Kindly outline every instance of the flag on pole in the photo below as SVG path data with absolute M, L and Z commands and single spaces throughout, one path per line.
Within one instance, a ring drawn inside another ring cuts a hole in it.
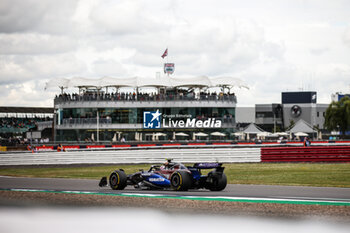
M 165 58 L 168 54 L 168 47 L 164 52 L 162 56 L 161 56 L 164 60 L 164 56 Z

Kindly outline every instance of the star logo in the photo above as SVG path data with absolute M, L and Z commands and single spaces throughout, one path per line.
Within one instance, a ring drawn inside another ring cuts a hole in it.
M 159 110 L 155 111 L 148 111 L 144 112 L 143 124 L 143 128 L 153 129 L 160 128 L 161 126 L 161 117 L 162 113 L 159 112 Z
M 151 120 L 152 123 L 156 118 L 158 122 L 159 120 L 159 116 L 163 115 L 161 113 L 160 114 L 158 109 L 155 113 L 151 113 L 151 114 L 153 117 Z

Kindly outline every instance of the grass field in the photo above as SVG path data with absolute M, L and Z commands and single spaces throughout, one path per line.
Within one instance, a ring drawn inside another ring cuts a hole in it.
M 331 187 L 346 187 L 350 188 L 350 163 L 333 164 L 293 163 L 275 163 L 271 164 L 259 163 L 241 163 L 237 164 L 225 164 L 225 173 L 228 178 L 228 183 L 235 184 L 255 184 L 278 185 L 316 186 Z M 150 165 L 140 164 L 142 165 L 124 165 L 102 166 L 90 166 L 58 167 L 44 168 L 40 167 L 0 168 L 0 175 L 7 176 L 36 177 L 59 178 L 79 178 L 98 179 L 104 176 L 108 176 L 110 172 L 117 168 L 121 168 L 125 170 L 128 175 L 141 169 L 147 170 Z

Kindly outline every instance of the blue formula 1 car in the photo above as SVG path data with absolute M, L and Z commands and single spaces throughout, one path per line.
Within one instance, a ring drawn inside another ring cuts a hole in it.
M 221 163 L 196 163 L 192 166 L 186 166 L 180 163 L 174 163 L 170 160 L 167 160 L 167 162 L 161 166 L 159 165 L 152 165 L 148 171 L 144 171 L 142 170 L 133 174 L 128 175 L 121 169 L 113 171 L 110 175 L 108 180 L 109 182 L 109 186 L 114 190 L 123 190 L 127 185 L 131 185 L 136 188 L 145 189 L 160 189 L 167 190 L 169 189 L 179 191 L 186 191 L 189 189 L 199 189 L 204 188 L 213 191 L 220 191 L 226 188 L 227 182 L 226 176 L 223 172 L 224 168 Z M 99 184 L 100 187 L 107 186 L 107 177 L 102 177 L 102 178 Z M 206 175 L 202 175 L 202 169 L 214 169 Z

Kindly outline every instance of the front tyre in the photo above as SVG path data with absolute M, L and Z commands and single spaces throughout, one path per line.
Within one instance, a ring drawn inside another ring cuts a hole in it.
M 170 180 L 172 189 L 178 191 L 187 191 L 191 186 L 191 176 L 188 172 L 184 171 L 178 170 L 171 175 Z
M 223 173 L 218 173 L 212 172 L 208 174 L 209 181 L 208 188 L 208 189 L 212 191 L 221 191 L 226 188 L 227 182 L 227 178 L 225 174 Z
M 109 178 L 109 182 L 110 186 L 113 190 L 122 190 L 126 187 L 127 183 L 127 176 L 124 171 L 119 170 L 115 170 L 117 171 L 112 172 Z

